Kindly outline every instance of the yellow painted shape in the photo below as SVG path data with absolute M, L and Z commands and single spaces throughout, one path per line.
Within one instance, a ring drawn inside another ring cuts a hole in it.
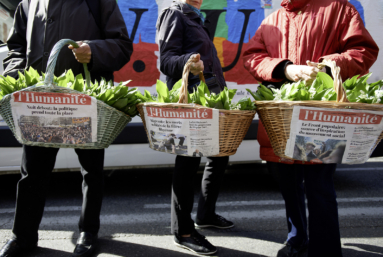
M 223 50 L 223 42 L 227 40 L 226 38 L 219 37 L 215 37 L 213 41 L 214 44 L 217 51 L 218 57 L 220 61 L 222 67 L 224 67 L 224 63 Z

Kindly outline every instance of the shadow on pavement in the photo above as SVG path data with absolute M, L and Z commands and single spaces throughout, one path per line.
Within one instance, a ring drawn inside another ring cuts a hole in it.
M 112 254 L 112 255 L 128 257 L 130 256 L 141 257 L 154 256 L 169 257 L 198 256 L 192 252 L 174 246 L 175 249 L 181 249 L 181 252 L 175 251 L 144 245 L 136 244 L 128 242 L 124 242 L 108 239 L 99 239 L 99 246 L 94 256 L 98 256 L 102 254 Z M 254 254 L 226 248 L 219 247 L 217 254 L 213 256 L 226 257 L 267 257 L 263 255 Z
M 360 248 L 362 250 L 368 252 L 362 252 L 352 249 L 343 249 L 343 252 L 345 256 L 349 256 L 347 254 L 349 251 L 351 255 L 351 253 L 360 252 L 360 255 L 356 255 L 362 257 L 372 256 L 370 257 L 377 256 L 383 256 L 383 247 L 381 247 L 370 245 L 363 244 L 349 243 L 345 243 L 344 246 L 348 246 Z
M 266 257 L 268 256 L 253 253 L 245 252 L 237 250 L 221 247 L 220 246 L 218 252 L 216 256 L 223 257 Z
M 34 250 L 29 253 L 24 254 L 21 256 L 19 257 L 54 257 L 69 257 L 70 255 L 70 253 L 58 250 L 51 249 L 47 248 L 39 247 L 38 248 Z

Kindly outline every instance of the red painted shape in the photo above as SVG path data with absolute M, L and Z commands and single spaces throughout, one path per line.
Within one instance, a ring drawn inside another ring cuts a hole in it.
M 157 44 L 145 43 L 140 41 L 140 43 L 132 45 L 134 50 L 130 61 L 119 71 L 114 73 L 114 78 L 115 82 L 119 82 L 123 81 L 132 80 L 129 84 L 129 87 L 150 86 L 154 85 L 160 77 L 160 72 L 157 67 L 157 62 L 158 58 L 154 52 L 159 50 Z M 141 72 L 136 72 L 133 68 L 134 62 L 139 60 L 145 63 L 145 70 Z
M 235 82 L 238 84 L 256 84 L 258 83 L 255 79 L 244 67 L 242 59 L 242 55 L 247 48 L 247 44 L 244 43 L 242 48 L 241 55 L 236 65 L 229 71 L 225 72 L 225 80 L 228 82 Z M 226 39 L 223 43 L 223 50 L 224 66 L 227 66 L 231 64 L 234 60 L 238 50 L 238 45 L 240 44 L 232 43 Z

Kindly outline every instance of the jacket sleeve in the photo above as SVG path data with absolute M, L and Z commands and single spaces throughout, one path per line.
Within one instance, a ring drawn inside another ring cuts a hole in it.
M 183 54 L 183 41 L 184 33 L 182 17 L 180 12 L 168 9 L 163 12 L 159 18 L 157 28 L 159 33 L 158 34 L 160 54 L 160 68 L 161 72 L 170 77 L 181 78 L 182 76 L 184 66 L 192 54 L 196 54 L 194 52 L 185 54 Z
M 29 10 L 24 10 L 23 6 L 23 2 L 29 0 L 25 0 L 19 4 L 15 12 L 14 19 L 14 23 L 9 35 L 7 42 L 8 50 L 8 56 L 3 60 L 3 64 L 4 70 L 3 75 L 6 76 L 8 75 L 17 79 L 18 77 L 18 71 L 23 71 L 26 66 L 26 56 L 27 42 L 26 38 L 27 18 L 25 12 Z
M 280 82 L 284 79 L 278 78 L 273 78 L 272 74 L 275 69 L 281 62 L 285 62 L 290 60 L 283 58 L 272 58 L 269 54 L 266 47 L 265 43 L 263 39 L 263 29 L 270 27 L 269 25 L 265 26 L 263 23 L 256 32 L 255 36 L 250 40 L 249 45 L 246 51 L 244 52 L 243 57 L 244 66 L 257 81 L 261 82 L 265 81 L 272 82 Z
M 369 68 L 373 65 L 377 58 L 379 50 L 377 45 L 365 27 L 359 14 L 355 7 L 348 3 L 347 10 L 348 14 L 344 16 L 344 20 L 341 25 L 339 39 L 340 48 L 339 53 L 332 54 L 321 57 L 320 61 L 323 59 L 327 59 L 335 61 L 340 68 L 342 80 L 350 78 L 356 75 L 363 75 L 368 73 Z
M 115 0 L 101 0 L 101 19 L 102 33 L 105 39 L 101 40 L 94 40 L 86 41 L 90 46 L 92 54 L 92 64 L 90 69 L 92 72 L 101 71 L 99 70 L 112 72 L 120 70 L 125 64 L 129 62 L 133 49 L 133 45 L 129 37 L 125 23 L 118 6 Z

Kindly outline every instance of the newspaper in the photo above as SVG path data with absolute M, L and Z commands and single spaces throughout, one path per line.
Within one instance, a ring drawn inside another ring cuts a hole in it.
M 82 94 L 55 93 L 33 92 L 23 92 L 17 92 L 12 94 L 11 102 L 12 112 L 16 134 L 18 137 L 31 142 L 41 142 L 63 144 L 89 144 L 97 142 L 97 101 L 95 98 Z
M 209 156 L 213 156 L 219 154 L 219 110 L 207 108 L 205 109 L 170 108 L 161 108 L 144 106 L 146 127 L 149 134 L 150 148 L 159 151 L 178 155 L 198 157 Z
M 6 123 L 0 114 L 0 127 L 4 126 L 8 126 L 7 125 Z
M 360 164 L 366 162 L 369 158 L 378 138 L 383 130 L 383 121 L 382 123 L 383 112 L 376 111 L 336 109 L 316 108 L 300 106 L 295 106 L 293 111 L 290 134 L 285 151 L 285 155 L 296 160 L 306 161 L 310 161 L 318 163 L 331 163 Z

